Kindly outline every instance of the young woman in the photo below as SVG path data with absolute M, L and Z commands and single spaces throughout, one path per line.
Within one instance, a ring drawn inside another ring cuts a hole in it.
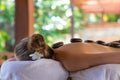
M 2 80 L 66 80 L 68 76 L 68 72 L 64 69 L 60 62 L 56 61 L 52 59 L 53 51 L 45 42 L 45 41 L 42 35 L 38 34 L 34 34 L 30 37 L 28 37 L 23 39 L 16 45 L 14 53 L 15 53 L 15 57 L 14 59 L 10 59 L 3 63 L 1 67 L 0 78 Z

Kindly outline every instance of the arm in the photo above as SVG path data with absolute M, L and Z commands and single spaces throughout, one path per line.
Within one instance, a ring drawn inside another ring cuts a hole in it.
M 104 64 L 119 64 L 120 62 L 120 52 L 112 52 L 110 53 L 105 53 L 97 54 L 93 54 L 88 56 L 89 58 L 88 57 L 89 61 L 88 59 L 89 66 L 94 66 Z M 86 57 L 87 59 L 87 56 Z
M 95 66 L 103 64 L 116 64 L 120 63 L 120 50 L 118 47 L 117 49 L 109 47 L 99 45 L 91 44 L 87 44 L 79 43 L 75 44 L 76 43 L 72 44 L 65 45 L 59 48 L 55 49 L 54 50 L 56 60 L 59 60 L 68 71 L 74 71 L 81 70 L 92 67 L 93 66 Z
M 99 54 L 82 54 L 78 56 L 74 56 L 70 57 L 72 56 L 65 57 L 65 58 L 61 60 L 60 58 L 60 60 L 63 64 L 65 68 L 69 71 L 74 71 L 86 69 L 94 66 L 105 64 L 119 64 L 120 62 L 120 53 L 109 53 L 111 54 L 107 53 L 103 53 Z

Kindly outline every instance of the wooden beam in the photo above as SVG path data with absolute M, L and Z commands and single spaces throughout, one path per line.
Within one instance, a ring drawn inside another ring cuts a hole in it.
M 32 35 L 34 31 L 33 27 L 34 21 L 33 12 L 34 14 L 34 1 L 32 0 L 15 0 L 15 6 L 16 4 L 15 9 L 15 35 L 16 45 L 22 38 Z
M 70 2 L 71 6 L 70 4 L 72 14 L 71 17 L 71 38 L 74 38 L 75 31 L 74 20 L 74 7 L 73 0 L 70 0 Z

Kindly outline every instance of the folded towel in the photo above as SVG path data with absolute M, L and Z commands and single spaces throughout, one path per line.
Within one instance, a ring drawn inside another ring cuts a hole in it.
M 1 68 L 0 79 L 3 80 L 66 80 L 68 76 L 68 72 L 62 67 L 60 63 L 54 60 L 48 59 L 38 59 L 40 60 L 32 61 L 12 61 L 6 60 L 8 61 L 4 62 Z
M 75 72 L 71 72 L 70 75 L 72 78 L 72 80 L 120 80 L 120 64 L 104 64 L 106 65 L 102 65 L 94 67 L 84 70 Z

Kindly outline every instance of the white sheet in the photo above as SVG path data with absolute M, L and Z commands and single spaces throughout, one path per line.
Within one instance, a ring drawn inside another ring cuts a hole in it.
M 41 60 L 33 61 L 7 61 L 2 65 L 1 70 L 1 75 L 0 73 L 1 80 L 66 80 L 68 76 L 68 72 L 63 68 L 59 62 L 49 59 L 39 59 Z
M 106 65 L 102 65 L 94 67 L 84 70 L 76 72 L 72 72 L 70 75 L 72 78 L 72 80 L 120 80 L 120 64 L 104 64 Z
M 42 60 L 32 61 L 7 61 L 3 64 L 1 68 L 1 72 L 0 74 L 1 80 L 67 80 L 68 74 L 68 72 L 63 68 L 59 62 L 49 59 L 40 59 Z M 120 80 L 120 64 L 104 64 L 106 65 L 102 65 L 94 67 L 84 70 L 76 72 L 69 73 L 72 78 L 72 80 Z

